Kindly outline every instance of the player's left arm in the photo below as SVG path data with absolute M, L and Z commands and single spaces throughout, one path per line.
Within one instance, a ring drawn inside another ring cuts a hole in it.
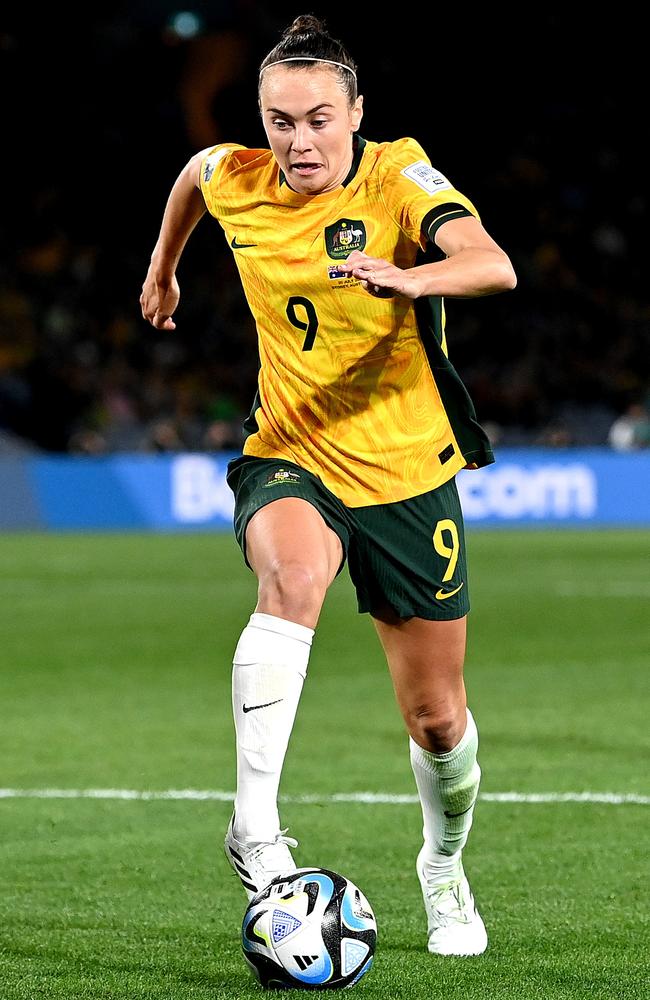
M 360 280 L 369 293 L 381 297 L 399 295 L 413 299 L 423 296 L 468 297 L 484 296 L 512 289 L 516 286 L 517 278 L 509 257 L 473 215 L 450 220 L 438 228 L 435 235 L 436 244 L 446 257 L 442 260 L 402 269 L 383 259 L 371 257 L 360 251 L 353 251 L 339 269 L 347 271 Z

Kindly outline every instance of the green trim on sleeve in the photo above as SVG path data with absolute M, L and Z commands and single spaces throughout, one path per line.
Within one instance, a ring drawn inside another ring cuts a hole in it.
M 434 208 L 424 217 L 421 228 L 431 243 L 435 242 L 435 236 L 439 228 L 445 223 L 453 219 L 468 217 L 475 217 L 472 212 L 465 207 L 457 203 L 448 202 Z
M 478 421 L 473 402 L 461 378 L 446 354 L 444 347 L 445 336 L 443 316 L 443 299 L 438 296 L 426 296 L 413 300 L 419 335 L 443 406 L 462 454 L 467 464 L 483 467 L 495 461 L 488 436 Z M 425 251 L 419 251 L 416 261 L 416 266 L 429 263 L 436 259 L 437 248 L 429 246 Z

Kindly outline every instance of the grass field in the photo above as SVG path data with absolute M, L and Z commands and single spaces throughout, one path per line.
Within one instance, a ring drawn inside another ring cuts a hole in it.
M 468 538 L 473 603 L 466 674 L 470 703 L 479 726 L 483 793 L 465 856 L 467 870 L 491 937 L 487 953 L 476 959 L 442 959 L 426 954 L 424 917 L 414 867 L 421 825 L 403 728 L 369 617 L 357 615 L 347 574 L 336 580 L 324 609 L 283 780 L 282 821 L 300 841 L 296 861 L 340 870 L 363 888 L 377 913 L 379 936 L 375 966 L 353 991 L 359 998 L 443 998 L 447 1000 L 557 998 L 646 998 L 649 994 L 650 791 L 648 777 L 650 534 L 646 532 L 472 532 Z M 0 537 L 0 677 L 3 717 L 0 735 L 2 837 L 0 841 L 0 999 L 241 1000 L 262 996 L 241 958 L 238 932 L 245 899 L 221 852 L 234 780 L 233 732 L 230 709 L 230 663 L 234 645 L 255 601 L 254 581 L 230 535 L 10 535 Z M 159 792 L 186 789 L 223 792 L 211 800 L 116 797 L 120 790 Z M 627 795 L 614 801 L 561 801 L 562 792 Z M 501 792 L 548 793 L 550 802 L 501 801 Z M 56 790 L 118 790 L 106 798 L 56 797 Z M 383 794 L 380 802 L 338 801 L 333 796 L 363 792 Z

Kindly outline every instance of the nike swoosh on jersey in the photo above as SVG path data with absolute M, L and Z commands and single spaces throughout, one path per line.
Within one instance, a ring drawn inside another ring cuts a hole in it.
M 464 580 L 460 585 L 451 591 L 446 592 L 442 589 L 438 590 L 435 596 L 437 600 L 444 600 L 453 596 L 459 592 L 464 585 Z
M 241 249 L 245 248 L 256 247 L 258 244 L 242 244 L 237 242 L 237 238 L 233 236 L 230 246 L 234 249 Z
M 251 706 L 243 705 L 243 712 L 246 713 L 259 709 L 273 705 L 282 701 L 284 699 L 276 699 L 276 700 L 266 703 Z

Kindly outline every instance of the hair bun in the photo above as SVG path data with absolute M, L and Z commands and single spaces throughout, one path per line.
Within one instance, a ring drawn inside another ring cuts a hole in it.
M 324 22 L 313 15 L 308 14 L 306 15 L 299 15 L 286 30 L 284 34 L 284 38 L 297 35 L 314 34 L 327 34 L 327 30 Z

